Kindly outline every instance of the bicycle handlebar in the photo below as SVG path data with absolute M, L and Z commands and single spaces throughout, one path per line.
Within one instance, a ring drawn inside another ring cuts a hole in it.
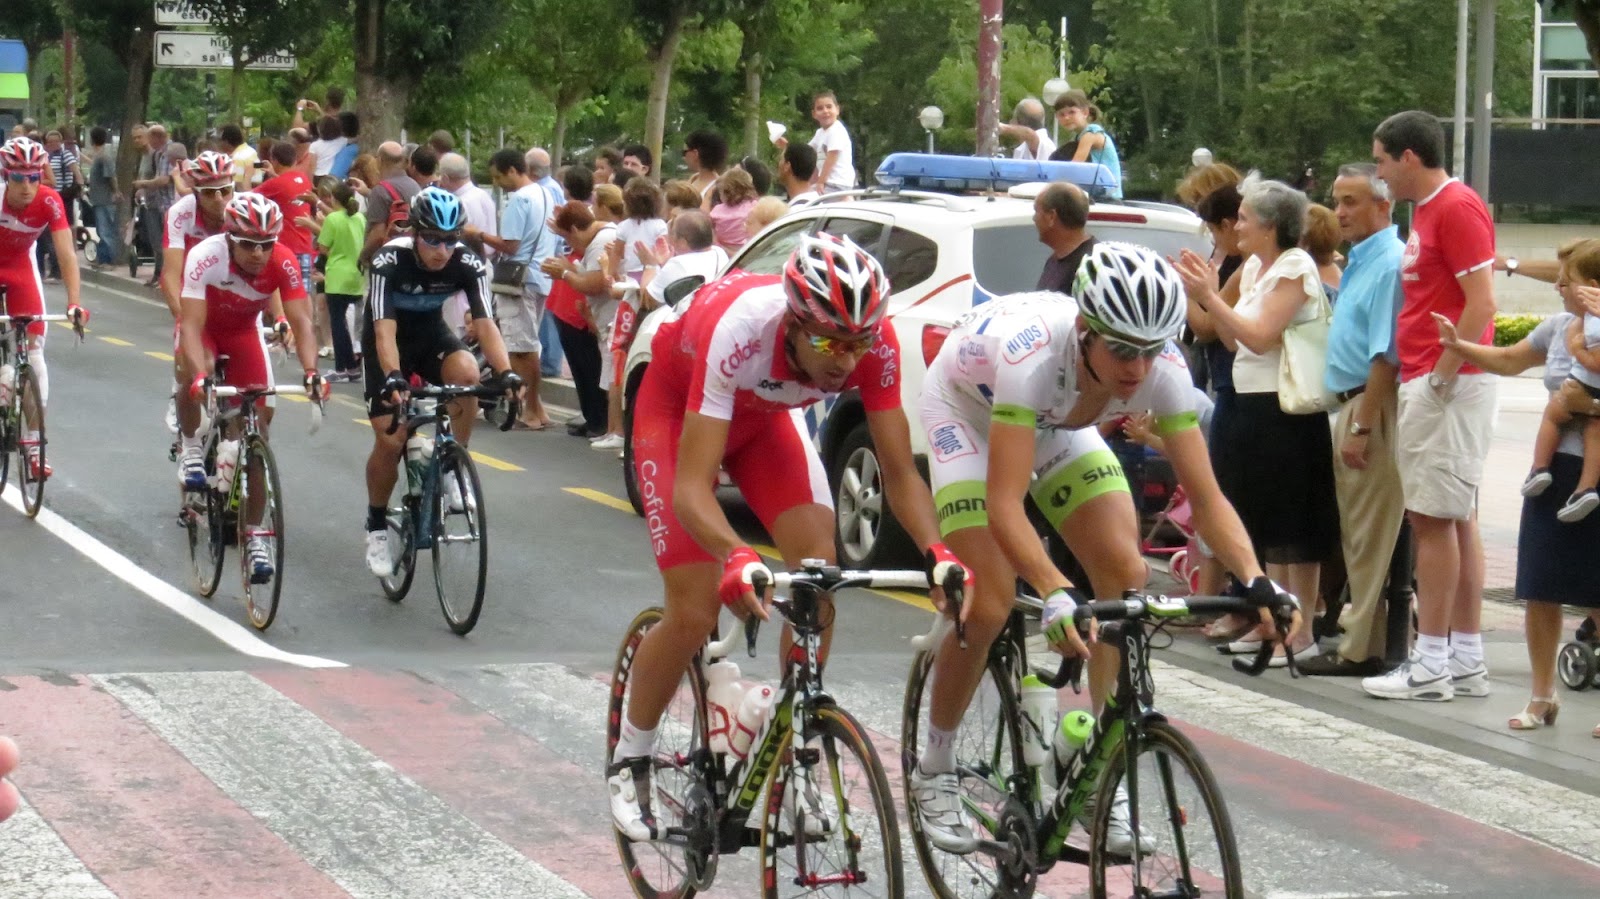
M 229 385 L 212 385 L 209 389 L 212 397 L 216 399 L 241 398 L 249 401 L 268 396 L 285 395 L 283 396 L 303 395 L 304 387 L 296 388 L 285 385 L 240 387 Z M 309 433 L 314 434 L 320 430 L 325 412 L 323 400 L 318 398 L 311 400 L 312 416 Z
M 845 587 L 870 587 L 888 589 L 914 589 L 927 587 L 927 575 L 921 571 L 903 570 L 849 570 L 827 565 L 818 560 L 802 560 L 803 570 L 794 572 L 774 572 L 770 581 L 758 573 L 752 580 L 753 591 L 760 597 L 768 588 L 781 589 L 801 585 L 814 587 L 823 592 L 831 593 Z M 707 644 L 704 650 L 708 659 L 724 658 L 732 654 L 742 639 L 750 657 L 754 657 L 760 619 L 736 618 L 727 636 Z M 959 578 L 964 579 L 965 575 L 962 571 Z
M 469 386 L 455 385 L 424 385 L 407 391 L 412 400 L 419 398 L 429 398 L 449 400 L 461 397 L 489 398 L 498 397 L 506 393 L 504 386 L 482 384 Z M 402 415 L 392 414 L 401 410 L 400 404 L 386 404 L 391 411 L 392 421 L 385 434 L 392 435 L 398 431 L 402 422 Z M 501 432 L 509 431 L 520 415 L 520 408 L 511 408 L 508 413 L 505 420 L 499 428 Z M 409 430 L 410 419 L 416 417 L 427 418 L 423 416 L 412 416 L 404 416 Z M 409 408 L 409 402 L 405 405 Z
M 40 315 L 0 315 L 0 327 L 14 324 L 23 329 L 35 322 L 47 323 L 60 322 L 70 322 L 78 339 L 82 341 L 85 335 L 84 324 L 84 318 L 66 314 L 42 314 Z M 0 297 L 4 297 L 4 293 L 0 292 Z

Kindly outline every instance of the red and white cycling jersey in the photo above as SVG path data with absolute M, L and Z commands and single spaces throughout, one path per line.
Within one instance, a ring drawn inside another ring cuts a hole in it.
M 282 301 L 305 300 L 307 296 L 297 259 L 280 243 L 276 245 L 268 262 L 256 277 L 249 277 L 232 264 L 227 237 L 220 234 L 202 240 L 186 257 L 181 297 L 185 300 L 193 299 L 205 302 L 207 307 L 206 330 L 208 334 L 255 330 L 258 326 L 260 314 L 267 310 L 272 293 L 279 292 Z
M 41 185 L 35 198 L 19 211 L 0 198 L 0 266 L 31 257 L 35 243 L 47 229 L 53 232 L 66 230 L 69 226 L 64 201 L 52 187 Z
M 166 219 L 164 249 L 183 249 L 186 254 L 206 238 L 223 233 L 220 222 L 217 229 L 210 228 L 198 206 L 198 193 L 191 193 L 178 199 L 168 211 Z
M 658 371 L 684 399 L 687 410 L 729 421 L 740 411 L 770 412 L 803 407 L 826 399 L 830 394 L 800 379 L 802 375 L 791 366 L 783 346 L 783 319 L 787 306 L 780 276 L 735 272 L 703 288 L 680 319 L 662 326 L 653 340 L 652 372 Z M 882 411 L 901 407 L 899 347 L 893 327 L 882 327 L 875 346 L 858 363 L 841 390 L 859 389 L 866 411 Z

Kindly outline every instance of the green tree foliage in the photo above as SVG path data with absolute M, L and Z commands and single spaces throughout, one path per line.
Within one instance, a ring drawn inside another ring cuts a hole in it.
M 958 49 L 943 60 L 929 81 L 929 102 L 940 107 L 945 115 L 944 127 L 935 135 L 940 146 L 954 152 L 961 152 L 975 145 L 976 105 L 977 101 L 976 24 L 974 19 L 952 23 L 951 43 Z M 1043 85 L 1058 74 L 1057 41 L 1047 25 L 1033 27 L 1014 23 L 1003 26 L 1002 52 L 1001 121 L 1009 121 L 1015 104 L 1026 97 L 1040 98 Z M 1068 71 L 1068 82 L 1075 88 L 1095 92 L 1103 82 L 1104 72 L 1097 69 Z
M 246 66 L 265 56 L 278 53 L 299 53 L 307 51 L 323 38 L 324 30 L 322 26 L 335 7 L 327 0 L 267 0 L 255 3 L 242 3 L 237 0 L 186 0 L 191 7 L 209 17 L 212 29 L 221 34 L 231 47 L 233 58 L 229 84 L 230 116 L 237 119 L 242 113 L 242 82 Z
M 369 149 L 388 137 L 398 135 L 408 109 L 411 93 L 424 81 L 444 80 L 459 77 L 469 59 L 478 54 L 493 31 L 504 24 L 499 0 L 352 0 L 357 107 L 363 123 L 361 146 Z

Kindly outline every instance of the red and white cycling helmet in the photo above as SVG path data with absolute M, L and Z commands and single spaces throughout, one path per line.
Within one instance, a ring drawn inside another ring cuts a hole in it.
M 283 216 L 277 204 L 264 196 L 252 193 L 241 193 L 234 196 L 224 210 L 224 224 L 226 232 L 241 239 L 259 241 L 276 239 L 283 226 Z
M 42 145 L 36 141 L 26 137 L 15 137 L 5 142 L 0 148 L 0 170 L 25 173 L 42 171 L 48 164 L 48 157 Z
M 863 334 L 875 330 L 887 310 L 890 288 L 887 277 L 878 261 L 848 238 L 821 233 L 813 236 L 803 235 L 784 268 L 783 281 L 789 309 L 800 321 L 813 323 L 829 331 L 847 335 Z
M 188 177 L 198 186 L 223 186 L 233 181 L 235 174 L 232 157 L 227 154 L 207 150 L 200 153 L 188 166 Z

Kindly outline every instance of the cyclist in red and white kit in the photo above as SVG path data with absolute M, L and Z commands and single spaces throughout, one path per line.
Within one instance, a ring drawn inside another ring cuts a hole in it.
M 34 252 L 35 243 L 48 229 L 68 297 L 67 314 L 87 320 L 87 312 L 80 305 L 80 281 L 76 254 L 64 201 L 54 189 L 42 183 L 49 163 L 42 145 L 26 137 L 17 137 L 0 146 L 0 170 L 4 176 L 4 193 L 0 203 L 0 288 L 5 294 L 5 314 L 19 316 L 44 316 L 43 287 Z M 29 324 L 28 359 L 39 380 L 41 402 L 48 403 L 49 381 L 43 350 L 46 334 L 44 321 Z M 47 463 L 41 466 L 37 452 L 30 454 L 34 477 L 47 478 L 52 471 Z M 37 447 L 37 429 L 29 427 L 23 439 Z
M 860 390 L 891 508 L 940 575 L 955 558 L 939 543 L 931 496 L 916 468 L 900 396 L 900 351 L 893 328 L 881 326 L 890 299 L 888 281 L 877 261 L 851 241 L 824 235 L 802 236 L 781 277 L 736 272 L 703 288 L 681 318 L 660 328 L 637 401 L 634 463 L 653 550 L 666 587 L 665 617 L 644 637 L 635 658 L 629 704 L 607 778 L 616 829 L 633 841 L 650 840 L 658 834 L 646 802 L 657 724 L 691 659 L 714 628 L 721 602 L 740 614 L 767 618 L 763 600 L 754 594 L 752 577 L 768 569 L 730 526 L 713 492 L 719 468 L 731 476 L 791 567 L 804 558 L 834 560 L 833 513 L 827 478 L 809 435 L 801 408 L 848 389 Z
M 187 166 L 188 178 L 195 188 L 192 192 L 179 198 L 167 212 L 162 251 L 164 257 L 161 279 L 162 296 L 174 317 L 174 385 L 167 415 L 169 429 L 175 434 L 177 430 L 177 396 L 184 384 L 179 375 L 181 305 L 180 294 L 186 256 L 193 248 L 207 238 L 224 232 L 224 210 L 234 195 L 235 168 L 231 156 L 213 151 L 203 151 Z
M 284 222 L 276 203 L 249 192 L 235 197 L 225 208 L 225 233 L 203 239 L 189 253 L 184 264 L 181 306 L 179 372 L 190 389 L 178 391 L 182 447 L 178 479 L 186 489 L 203 489 L 206 481 L 202 435 L 197 433 L 201 417 L 200 399 L 219 355 L 229 356 L 222 383 L 240 387 L 272 386 L 274 381 L 261 328 L 262 314 L 269 311 L 279 334 L 293 331 L 309 397 L 320 399 L 325 389 L 318 370 L 311 312 L 297 259 L 276 240 Z M 254 537 L 246 548 L 255 582 L 266 582 L 273 573 L 266 545 Z M 265 497 L 247 497 L 249 515 L 259 516 Z M 272 409 L 264 410 L 263 431 L 270 425 Z

